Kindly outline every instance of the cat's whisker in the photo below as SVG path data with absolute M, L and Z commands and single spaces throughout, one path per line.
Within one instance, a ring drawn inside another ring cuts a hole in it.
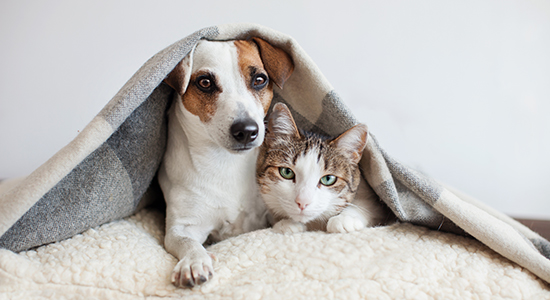
M 363 207 L 356 205 L 352 203 L 347 203 L 346 207 L 353 207 L 353 208 L 358 210 L 364 213 L 369 213 L 371 212 L 367 209 Z

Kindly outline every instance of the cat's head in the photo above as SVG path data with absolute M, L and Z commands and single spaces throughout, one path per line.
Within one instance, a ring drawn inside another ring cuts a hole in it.
M 267 131 L 264 143 L 261 148 L 257 166 L 257 176 L 261 193 L 266 205 L 275 216 L 282 218 L 291 218 L 296 221 L 306 223 L 315 220 L 325 220 L 339 213 L 354 198 L 360 178 L 360 173 L 358 165 L 367 141 L 367 127 L 363 123 L 353 127 L 334 139 L 330 139 L 313 134 L 299 131 L 288 108 L 283 103 L 277 103 L 274 107 L 268 121 Z

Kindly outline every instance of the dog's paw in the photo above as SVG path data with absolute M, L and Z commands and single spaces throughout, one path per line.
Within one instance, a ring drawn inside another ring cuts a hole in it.
M 171 282 L 178 287 L 188 287 L 192 288 L 196 286 L 204 283 L 211 279 L 214 274 L 212 264 L 212 259 L 216 260 L 215 256 L 205 251 L 195 251 L 187 255 L 175 265 L 171 278 Z
M 361 219 L 351 216 L 341 214 L 330 218 L 327 224 L 327 232 L 332 233 L 343 233 L 356 231 L 365 228 L 366 226 Z
M 283 219 L 275 224 L 273 227 L 273 230 L 278 233 L 288 234 L 293 233 L 303 232 L 307 230 L 307 226 L 305 224 L 291 220 L 292 219 Z

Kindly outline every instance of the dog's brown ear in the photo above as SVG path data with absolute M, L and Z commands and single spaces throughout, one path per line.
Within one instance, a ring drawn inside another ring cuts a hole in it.
M 189 80 L 190 80 L 191 66 L 193 51 L 191 51 L 188 55 L 179 62 L 176 66 L 168 75 L 164 80 L 164 82 L 174 89 L 178 94 L 183 96 L 186 90 Z
M 281 49 L 273 46 L 269 43 L 262 39 L 257 37 L 253 37 L 252 40 L 255 42 L 259 49 L 261 59 L 267 72 L 270 77 L 277 86 L 282 89 L 284 84 L 288 79 L 292 73 L 294 69 L 294 65 L 293 61 L 291 57 L 288 53 Z

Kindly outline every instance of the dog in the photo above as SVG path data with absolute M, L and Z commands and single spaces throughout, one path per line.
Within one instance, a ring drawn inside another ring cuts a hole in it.
M 178 287 L 193 287 L 207 282 L 213 275 L 212 259 L 216 258 L 207 252 L 203 245 L 207 241 L 217 241 L 267 226 L 267 211 L 260 197 L 255 177 L 255 167 L 258 151 L 265 134 L 264 118 L 270 106 L 273 96 L 273 84 L 281 88 L 294 70 L 294 64 L 289 54 L 260 38 L 252 38 L 247 40 L 215 41 L 201 40 L 189 54 L 170 73 L 163 81 L 175 90 L 175 97 L 168 114 L 168 131 L 167 146 L 158 176 L 159 182 L 166 201 L 166 222 L 165 249 L 179 260 L 172 273 L 171 280 Z

